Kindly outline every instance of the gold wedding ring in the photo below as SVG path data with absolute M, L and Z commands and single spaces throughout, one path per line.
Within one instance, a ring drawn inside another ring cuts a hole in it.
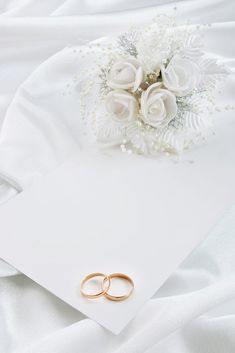
M 125 274 L 119 273 L 115 273 L 108 275 L 98 272 L 94 273 L 92 273 L 88 275 L 83 279 L 81 283 L 81 287 L 80 291 L 82 296 L 91 299 L 95 299 L 103 296 L 109 300 L 114 301 L 123 301 L 129 298 L 133 292 L 134 290 L 134 283 L 132 279 L 128 276 Z M 129 287 L 127 294 L 121 295 L 114 295 L 109 292 L 110 286 L 111 288 L 112 279 L 116 278 L 120 279 L 128 283 Z M 96 277 L 100 277 L 104 279 L 101 282 L 101 290 L 98 292 L 94 294 L 88 293 L 84 290 L 86 283 Z
M 91 299 L 95 299 L 100 297 L 104 295 L 109 288 L 110 286 L 111 281 L 110 281 L 109 277 L 102 273 L 96 272 L 97 273 L 92 273 L 88 275 L 83 279 L 81 283 L 81 287 L 80 291 L 83 297 L 85 297 Z M 97 292 L 99 293 L 92 294 L 86 293 L 84 289 L 86 283 L 96 277 L 102 277 L 103 279 L 103 281 L 101 281 L 101 291 Z M 103 285 L 106 284 L 106 287 Z
M 120 273 L 114 273 L 108 276 L 112 283 L 112 279 L 117 278 L 121 279 L 127 282 L 128 282 L 130 288 L 129 289 L 128 293 L 124 295 L 112 295 L 108 293 L 109 288 L 104 294 L 104 296 L 108 299 L 112 301 L 122 301 L 128 299 L 131 295 L 134 289 L 134 283 L 132 279 L 128 276 L 124 274 Z M 104 285 L 107 280 L 105 278 L 104 280 Z

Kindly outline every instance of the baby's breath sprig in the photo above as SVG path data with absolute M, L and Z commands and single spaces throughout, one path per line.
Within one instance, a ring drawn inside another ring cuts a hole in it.
M 121 50 L 136 58 L 138 54 L 137 48 L 136 46 L 137 36 L 137 32 L 133 30 L 131 30 L 119 36 L 117 40 L 117 43 Z
M 100 70 L 99 78 L 100 80 L 100 92 L 101 96 L 106 96 L 109 92 L 111 90 L 109 86 L 107 84 L 107 76 L 109 69 L 109 65 L 106 67 L 101 67 Z

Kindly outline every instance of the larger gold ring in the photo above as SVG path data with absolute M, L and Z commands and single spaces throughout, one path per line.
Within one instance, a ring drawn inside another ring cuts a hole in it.
M 124 280 L 128 282 L 130 286 L 129 292 L 125 295 L 112 295 L 108 293 L 109 287 L 107 290 L 104 294 L 104 296 L 108 299 L 112 301 L 121 301 L 125 300 L 130 297 L 134 289 L 134 283 L 132 279 L 128 276 L 124 274 L 120 273 L 114 273 L 108 276 L 109 281 L 113 279 L 114 278 L 119 278 Z M 106 281 L 107 283 L 107 279 L 104 278 L 103 282 L 104 286 Z
M 109 276 L 106 275 L 102 273 L 96 272 L 97 273 L 92 273 L 88 275 L 82 280 L 80 290 L 82 296 L 91 299 L 95 299 L 100 297 L 104 295 L 109 290 L 111 282 Z M 96 277 L 103 277 L 103 281 L 101 283 L 101 288 L 102 290 L 100 292 L 93 294 L 86 293 L 84 290 L 84 287 L 87 282 Z

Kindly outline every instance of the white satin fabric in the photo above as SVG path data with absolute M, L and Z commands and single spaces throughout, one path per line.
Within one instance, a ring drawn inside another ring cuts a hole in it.
M 120 335 L 115 336 L 64 303 L 35 283 L 2 261 L 0 263 L 0 353 L 177 353 L 235 353 L 235 207 L 210 237 L 195 251 L 189 257 L 156 294 L 141 310 L 136 317 Z M 59 103 L 57 107 L 53 97 L 56 91 L 72 74 L 73 66 L 65 63 L 64 76 L 60 66 L 60 75 L 56 76 L 57 58 L 62 57 L 60 52 L 64 47 L 73 45 L 78 46 L 91 40 L 124 31 L 131 24 L 145 24 L 157 13 L 172 13 L 175 4 L 169 0 L 51 0 L 47 1 L 25 0 L 0 1 L 0 129 L 0 203 L 4 203 L 34 182 L 35 178 L 40 177 L 80 149 L 79 120 L 69 104 Z M 235 4 L 233 0 L 186 0 L 177 3 L 178 20 L 184 22 L 186 18 L 192 23 L 205 24 L 204 31 L 208 50 L 228 65 L 232 72 L 225 93 L 225 102 L 232 103 L 235 87 L 235 50 L 234 46 L 235 30 Z

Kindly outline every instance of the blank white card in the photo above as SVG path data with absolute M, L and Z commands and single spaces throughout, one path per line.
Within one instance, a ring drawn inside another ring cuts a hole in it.
M 31 187 L 3 206 L 0 211 L 0 256 L 31 278 L 69 304 L 82 312 L 116 334 L 120 332 L 142 306 L 157 290 L 179 264 L 203 238 L 235 199 L 235 155 L 234 151 L 235 131 L 235 122 L 229 118 L 220 129 L 220 133 L 203 146 L 184 155 L 181 161 L 175 162 L 171 159 L 156 159 L 124 154 L 120 152 L 83 151 L 45 177 L 38 181 Z M 79 292 L 80 280 L 87 274 L 97 271 L 107 273 L 122 272 L 131 276 L 135 283 L 135 291 L 128 300 L 121 302 L 113 302 L 102 299 L 92 301 L 81 297 Z

